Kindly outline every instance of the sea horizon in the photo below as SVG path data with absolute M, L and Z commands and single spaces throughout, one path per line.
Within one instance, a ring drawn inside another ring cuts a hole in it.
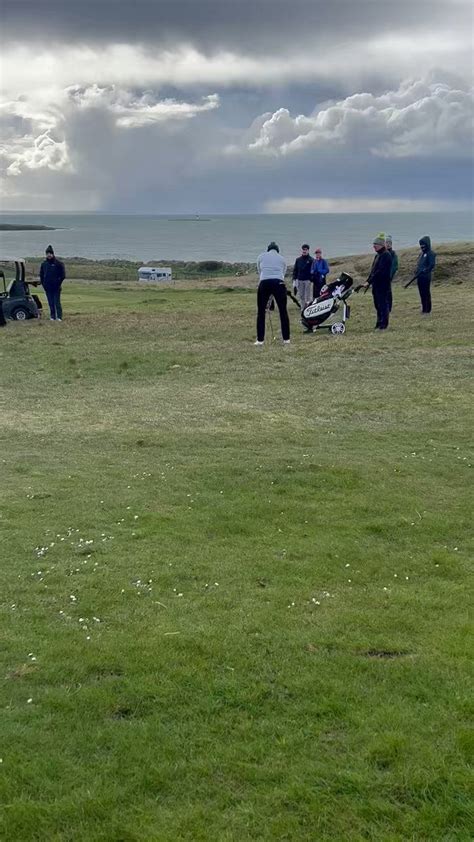
M 49 212 L 32 211 L 10 212 L 1 210 L 0 219 L 6 224 L 49 225 L 53 230 L 1 231 L 0 236 L 1 255 L 5 260 L 17 257 L 40 257 L 50 242 L 62 258 L 81 257 L 100 260 L 117 259 L 147 262 L 173 260 L 197 261 L 211 259 L 232 262 L 253 262 L 272 239 L 278 242 L 281 251 L 290 263 L 297 255 L 303 242 L 309 242 L 312 251 L 320 246 L 326 256 L 340 256 L 370 252 L 373 236 L 380 231 L 392 234 L 395 249 L 417 246 L 420 236 L 430 235 L 434 244 L 474 240 L 473 211 L 415 211 L 356 213 L 335 213 L 209 214 L 192 212 L 188 214 L 128 214 L 120 212 Z

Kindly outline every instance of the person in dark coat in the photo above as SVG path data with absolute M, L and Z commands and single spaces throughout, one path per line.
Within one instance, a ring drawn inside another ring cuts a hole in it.
M 313 290 L 312 277 L 312 267 L 313 261 L 310 255 L 310 246 L 306 243 L 301 246 L 301 254 L 296 260 L 294 264 L 293 275 L 293 289 L 295 296 L 297 293 L 300 303 L 301 309 L 311 302 L 313 297 L 312 294 Z
M 48 245 L 45 251 L 46 259 L 42 263 L 40 269 L 40 281 L 45 291 L 50 309 L 50 320 L 62 321 L 61 287 L 66 275 L 64 263 L 56 258 L 52 245 Z
M 385 245 L 387 250 L 391 256 L 392 260 L 390 282 L 391 280 L 391 285 L 397 272 L 399 267 L 398 257 L 396 253 L 393 249 L 392 235 L 386 233 L 385 241 Z M 392 296 L 392 287 L 390 284 L 389 303 L 389 312 L 393 311 L 392 310 L 393 299 Z
M 436 255 L 431 248 L 431 240 L 429 236 L 424 236 L 419 241 L 421 252 L 419 256 L 415 275 L 421 300 L 422 313 L 427 314 L 431 313 L 432 306 L 430 289 L 432 277 L 432 273 L 436 264 Z
M 376 253 L 372 265 L 370 273 L 365 285 L 366 288 L 371 287 L 373 296 L 374 304 L 377 314 L 377 318 L 375 329 L 383 330 L 387 328 L 389 323 L 390 281 L 390 277 L 392 262 L 391 256 L 385 247 L 385 234 L 378 234 L 373 241 L 373 246 Z

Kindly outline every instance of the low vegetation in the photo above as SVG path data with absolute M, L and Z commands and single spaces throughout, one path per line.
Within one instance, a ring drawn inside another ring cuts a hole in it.
M 103 283 L 102 263 L 86 282 L 66 281 L 64 323 L 11 323 L 0 334 L 2 357 L 1 834 L 7 840 L 74 840 L 74 842 L 406 841 L 468 840 L 472 831 L 468 761 L 472 758 L 470 644 L 467 613 L 471 526 L 470 326 L 474 289 L 467 281 L 466 264 L 456 250 L 445 251 L 446 265 L 463 260 L 449 282 L 434 287 L 434 314 L 422 319 L 416 289 L 395 287 L 392 327 L 385 333 L 373 333 L 374 313 L 369 295 L 355 296 L 346 336 L 301 335 L 296 308 L 292 308 L 292 346 L 284 348 L 275 340 L 276 314 L 263 349 L 254 348 L 255 282 L 206 279 L 158 286 Z M 365 272 L 365 257 L 342 261 Z

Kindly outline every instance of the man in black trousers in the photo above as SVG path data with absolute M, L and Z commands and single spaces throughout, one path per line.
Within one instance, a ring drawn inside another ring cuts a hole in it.
M 272 241 L 268 246 L 267 251 L 260 254 L 257 260 L 257 268 L 259 276 L 259 284 L 257 294 L 257 339 L 254 344 L 261 347 L 264 343 L 265 333 L 265 322 L 266 310 L 269 299 L 273 296 L 279 309 L 283 345 L 290 345 L 290 327 L 287 309 L 287 292 L 284 280 L 287 266 L 285 259 L 280 255 L 278 245 Z
M 375 329 L 385 330 L 388 326 L 389 322 L 390 300 L 390 293 L 392 258 L 385 246 L 385 235 L 382 233 L 374 237 L 373 246 L 376 253 L 372 265 L 370 273 L 365 285 L 367 289 L 371 285 L 375 309 L 377 313 L 377 318 Z

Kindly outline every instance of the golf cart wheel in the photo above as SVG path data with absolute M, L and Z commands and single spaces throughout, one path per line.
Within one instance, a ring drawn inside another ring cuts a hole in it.
M 346 329 L 345 324 L 342 322 L 335 322 L 331 327 L 331 333 L 334 335 L 340 334 L 344 334 Z
M 29 317 L 29 313 L 27 309 L 23 307 L 17 307 L 12 313 L 12 318 L 15 320 L 23 321 L 28 319 Z

